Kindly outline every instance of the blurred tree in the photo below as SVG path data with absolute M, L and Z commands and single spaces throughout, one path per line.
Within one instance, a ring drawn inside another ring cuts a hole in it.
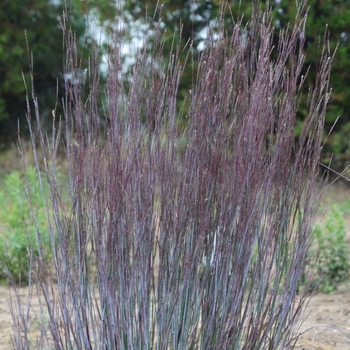
M 306 56 L 304 67 L 304 75 L 308 70 L 308 75 L 303 87 L 304 98 L 301 100 L 299 114 L 299 124 L 296 128 L 297 135 L 305 115 L 307 99 L 307 91 L 314 83 L 315 74 L 318 68 L 322 45 L 326 28 L 329 32 L 329 42 L 330 56 L 336 51 L 333 62 L 330 85 L 332 89 L 332 94 L 327 109 L 325 128 L 325 142 L 322 161 L 328 163 L 331 158 L 333 159 L 332 167 L 342 169 L 350 159 L 350 90 L 347 86 L 350 76 L 350 62 L 349 58 L 350 52 L 350 0 L 308 0 L 308 19 L 305 31 L 305 43 L 304 52 Z M 296 7 L 287 0 L 276 0 L 270 3 L 274 13 L 276 32 L 275 41 L 277 46 L 279 29 L 288 29 L 289 23 L 293 21 L 296 15 Z M 251 10 L 249 4 L 245 3 L 240 8 L 245 14 Z M 335 126 L 334 124 L 339 116 L 340 117 Z M 331 129 L 332 133 L 327 137 Z
M 152 29 L 158 25 L 164 32 L 164 45 L 163 52 L 165 61 L 169 61 L 171 52 L 174 54 L 177 44 L 180 50 L 180 60 L 184 62 L 191 44 L 193 49 L 193 63 L 191 55 L 188 58 L 187 64 L 180 83 L 178 97 L 178 109 L 182 108 L 188 92 L 193 82 L 192 80 L 195 76 L 197 65 L 198 54 L 207 31 L 209 22 L 217 17 L 221 5 L 211 0 L 194 1 L 190 0 L 171 1 L 169 0 L 148 0 L 144 1 L 136 0 L 126 0 L 123 5 L 123 9 L 128 15 L 124 17 L 124 21 L 129 28 L 137 26 L 144 31 L 140 35 L 145 37 L 149 29 Z
M 301 124 L 304 116 L 302 111 L 306 109 L 306 98 L 308 87 L 312 84 L 318 65 L 319 52 L 327 24 L 330 35 L 330 52 L 333 53 L 339 42 L 333 65 L 331 81 L 332 95 L 328 109 L 325 132 L 326 136 L 337 117 L 341 116 L 332 133 L 328 138 L 324 148 L 324 157 L 323 161 L 327 162 L 331 153 L 335 153 L 335 160 L 350 160 L 350 90 L 347 86 L 350 76 L 350 0 L 308 0 L 309 14 L 306 29 L 306 41 L 305 52 L 306 56 L 305 71 L 310 67 L 309 75 L 304 85 L 305 98 L 301 102 L 299 118 Z M 180 31 L 180 22 L 182 26 L 181 47 L 192 37 L 195 56 L 200 50 L 200 44 L 205 34 L 208 23 L 215 24 L 214 20 L 224 8 L 226 30 L 229 32 L 232 25 L 232 17 L 235 19 L 243 17 L 242 25 L 244 26 L 250 18 L 252 10 L 252 2 L 248 1 L 198 0 L 184 0 L 175 2 L 168 0 L 126 0 L 124 7 L 129 15 L 131 25 L 138 22 L 155 24 L 159 19 L 162 27 L 166 28 L 165 43 L 165 53 L 170 52 L 173 38 L 178 39 Z M 269 3 L 274 15 L 276 30 L 275 40 L 277 45 L 279 29 L 288 28 L 288 23 L 294 21 L 296 8 L 295 4 L 287 0 L 274 0 Z M 193 68 L 190 64 L 185 71 L 181 82 L 179 96 L 181 101 L 191 85 L 192 68 L 195 70 L 195 63 Z M 260 1 L 262 7 L 267 1 Z M 296 134 L 300 126 L 296 125 Z
M 337 49 L 332 66 L 332 71 L 330 85 L 332 89 L 332 93 L 327 112 L 325 130 L 325 135 L 328 134 L 337 118 L 340 117 L 332 132 L 328 138 L 324 148 L 323 157 L 323 162 L 328 162 L 334 152 L 333 167 L 340 168 L 344 166 L 350 159 L 350 90 L 347 85 L 350 79 L 350 0 L 308 0 L 309 9 L 306 30 L 306 43 L 305 52 L 306 56 L 305 67 L 310 67 L 310 73 L 309 78 L 305 85 L 305 95 L 307 89 L 312 83 L 314 78 L 314 74 L 318 68 L 318 57 L 326 26 L 328 27 L 329 35 L 329 46 L 331 55 L 337 47 Z M 276 20 L 278 25 L 285 27 L 295 14 L 295 8 L 286 0 L 278 0 L 275 2 Z
M 63 78 L 63 64 L 65 55 L 59 18 L 64 8 L 64 0 L 47 1 L 43 0 L 20 0 L 16 1 L 4 0 L 0 2 L 0 140 L 13 139 L 17 131 L 17 120 L 22 121 L 22 131 L 25 127 L 25 89 L 21 73 L 29 84 L 29 62 L 25 34 L 26 29 L 29 49 L 33 54 L 33 64 L 35 83 L 35 90 L 41 109 L 42 118 L 49 121 L 56 101 L 57 78 L 61 82 Z M 196 61 L 209 24 L 215 25 L 215 19 L 220 13 L 221 9 L 225 8 L 225 23 L 229 32 L 232 25 L 231 15 L 236 19 L 244 14 L 243 23 L 251 17 L 252 2 L 213 0 L 183 0 L 175 2 L 168 0 L 124 0 L 122 4 L 123 22 L 130 32 L 145 33 L 153 26 L 159 24 L 165 30 L 164 57 L 169 58 L 174 38 L 182 50 L 192 38 L 193 50 L 193 63 L 190 56 L 180 84 L 178 109 L 182 107 L 196 71 Z M 318 65 L 317 61 L 319 44 L 322 40 L 326 23 L 330 32 L 330 46 L 331 52 L 339 45 L 334 61 L 331 82 L 333 91 L 327 114 L 326 133 L 330 130 L 337 117 L 342 116 L 325 144 L 324 161 L 334 152 L 337 160 L 350 160 L 350 90 L 346 87 L 350 77 L 350 62 L 348 58 L 350 53 L 350 0 L 309 0 L 309 17 L 306 29 L 306 67 L 311 66 L 309 77 L 305 84 L 305 92 L 310 85 Z M 73 8 L 70 12 L 72 30 L 76 33 L 78 42 L 86 39 L 85 47 L 89 48 L 96 38 L 92 32 L 85 34 L 87 14 L 93 18 L 98 27 L 113 29 L 117 1 L 109 0 L 73 0 Z M 295 5 L 286 0 L 276 0 L 270 3 L 274 15 L 276 29 L 287 28 L 289 21 L 293 21 L 295 14 Z M 306 99 L 301 101 L 300 124 L 303 118 L 303 107 L 306 103 Z M 181 59 L 185 60 L 187 50 L 182 54 Z M 278 30 L 276 30 L 276 43 L 278 39 Z M 59 84 L 59 94 L 63 93 Z M 261 1 L 262 7 L 266 1 Z
M 49 1 L 45 0 L 2 0 L 0 4 L 0 141 L 3 145 L 16 139 L 18 120 L 20 121 L 21 129 L 24 133 L 27 131 L 25 118 L 26 108 L 25 98 L 26 94 L 25 87 L 22 76 L 22 72 L 28 88 L 31 94 L 29 63 L 31 59 L 27 49 L 27 43 L 31 54 L 32 52 L 35 94 L 38 98 L 42 120 L 48 124 L 51 117 L 51 112 L 55 106 L 58 86 L 58 104 L 62 98 L 63 80 L 63 71 L 65 56 L 62 31 L 60 21 L 65 8 L 69 14 L 70 26 L 75 33 L 79 44 L 85 39 L 85 47 L 92 47 L 94 38 L 92 33 L 86 33 L 86 15 L 92 12 L 99 25 L 108 20 L 112 21 L 115 7 L 115 2 L 106 0 L 101 1 L 93 0 L 84 1 L 75 0 L 66 7 L 64 0 Z

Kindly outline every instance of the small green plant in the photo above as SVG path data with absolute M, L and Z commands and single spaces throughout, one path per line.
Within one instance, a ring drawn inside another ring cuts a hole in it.
M 4 183 L 4 190 L 0 192 L 0 257 L 2 264 L 0 271 L 0 279 L 6 279 L 8 270 L 14 280 L 26 281 L 28 279 L 29 259 L 29 246 L 31 246 L 33 255 L 38 254 L 36 228 L 32 219 L 32 214 L 34 214 L 37 228 L 40 235 L 42 244 L 48 247 L 49 241 L 47 230 L 43 199 L 36 171 L 33 167 L 28 167 L 26 174 L 28 182 L 27 187 L 24 172 L 15 171 L 6 176 Z M 43 184 L 43 190 L 47 192 L 47 184 Z M 31 202 L 29 201 L 28 190 L 30 193 Z M 31 210 L 31 204 L 33 211 Z
M 345 242 L 345 230 L 343 213 L 338 205 L 334 205 L 328 213 L 324 225 L 318 225 L 315 229 L 315 239 L 319 246 L 319 254 L 316 267 L 319 277 L 313 282 L 319 284 L 319 289 L 324 292 L 330 292 L 334 290 L 339 283 L 346 281 L 349 277 L 349 250 L 347 245 Z
M 350 200 L 348 200 L 344 202 L 339 205 L 339 207 L 341 210 L 345 215 L 350 214 Z

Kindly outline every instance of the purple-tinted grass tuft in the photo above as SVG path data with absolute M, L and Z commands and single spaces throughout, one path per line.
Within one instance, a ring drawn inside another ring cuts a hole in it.
M 46 348 L 49 344 L 58 349 L 265 349 L 292 348 L 297 338 L 300 322 L 308 297 L 297 292 L 311 240 L 312 226 L 318 202 L 318 161 L 320 156 L 322 131 L 329 92 L 328 85 L 331 59 L 326 47 L 322 53 L 314 87 L 309 91 L 308 112 L 299 140 L 295 141 L 294 132 L 304 58 L 302 51 L 304 42 L 305 6 L 301 4 L 292 31 L 280 33 L 279 47 L 273 47 L 273 26 L 269 11 L 257 10 L 245 30 L 238 21 L 230 36 L 209 33 L 205 49 L 200 55 L 195 83 L 189 94 L 186 129 L 179 128 L 176 96 L 184 63 L 179 60 L 181 52 L 175 47 L 167 65 L 162 64 L 161 37 L 155 33 L 156 45 L 152 55 L 140 50 L 128 85 L 123 77 L 118 40 L 108 62 L 108 81 L 106 93 L 105 116 L 100 114 L 98 56 L 94 57 L 88 71 L 90 94 L 83 101 L 80 85 L 66 82 L 65 129 L 54 129 L 50 138 L 41 132 L 39 110 L 34 110 L 39 129 L 32 133 L 34 150 L 36 133 L 45 159 L 45 169 L 50 188 L 46 209 L 53 256 L 51 265 L 40 255 L 32 264 L 32 277 L 41 299 L 41 334 L 35 347 Z M 56 158 L 62 131 L 64 135 L 69 178 L 67 196 L 62 195 L 56 168 Z M 81 70 L 74 35 L 64 28 L 67 53 L 66 72 Z M 27 348 L 29 327 L 14 323 L 14 344 L 17 349 Z M 14 318 L 21 307 L 17 303 L 13 308 Z

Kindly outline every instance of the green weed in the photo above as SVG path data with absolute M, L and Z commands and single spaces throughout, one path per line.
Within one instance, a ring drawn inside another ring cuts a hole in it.
M 336 288 L 339 283 L 344 282 L 349 279 L 349 270 L 350 266 L 349 261 L 349 249 L 345 241 L 345 229 L 343 212 L 338 205 L 334 205 L 328 213 L 324 224 L 315 226 L 315 238 L 316 242 L 319 246 L 319 253 L 316 266 L 318 277 L 313 281 L 313 285 L 319 284 L 319 290 L 325 292 L 331 292 Z M 312 250 L 311 254 L 315 252 Z
M 47 232 L 47 224 L 42 191 L 47 192 L 47 184 L 44 183 L 41 190 L 36 171 L 33 167 L 29 167 L 25 176 L 23 172 L 15 171 L 6 176 L 4 182 L 4 190 L 0 192 L 0 258 L 3 264 L 0 270 L 0 279 L 5 279 L 8 277 L 7 272 L 8 270 L 14 280 L 26 281 L 28 279 L 29 261 L 29 246 L 32 246 L 32 254 L 37 255 L 39 250 L 38 247 L 38 239 L 40 235 L 41 244 L 47 247 L 49 246 L 49 238 Z M 35 219 L 35 224 L 33 221 L 33 216 Z M 48 253 L 48 248 L 44 250 Z

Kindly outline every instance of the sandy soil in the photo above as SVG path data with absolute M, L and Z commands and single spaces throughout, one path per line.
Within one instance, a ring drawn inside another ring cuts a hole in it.
M 350 349 L 350 284 L 348 284 L 341 287 L 337 292 L 330 294 L 317 294 L 311 300 L 305 313 L 309 315 L 302 325 L 301 331 L 306 333 L 301 335 L 295 350 L 343 350 Z M 12 349 L 11 344 L 12 322 L 9 307 L 9 291 L 7 286 L 0 286 L 0 350 L 5 350 Z M 32 338 L 39 337 L 39 321 L 36 320 L 35 311 L 39 314 L 39 306 L 34 297 L 32 301 L 33 315 L 30 319 L 32 323 L 31 330 Z M 22 300 L 26 300 L 27 292 L 27 288 L 21 288 L 20 293 Z M 347 333 L 349 337 L 340 332 L 339 330 Z
M 337 292 L 330 294 L 320 294 L 316 295 L 311 299 L 306 312 L 308 316 L 302 326 L 301 332 L 306 331 L 300 338 L 295 349 L 302 350 L 341 350 L 350 349 L 350 285 L 345 285 Z M 346 333 L 348 337 L 344 334 L 342 332 Z

